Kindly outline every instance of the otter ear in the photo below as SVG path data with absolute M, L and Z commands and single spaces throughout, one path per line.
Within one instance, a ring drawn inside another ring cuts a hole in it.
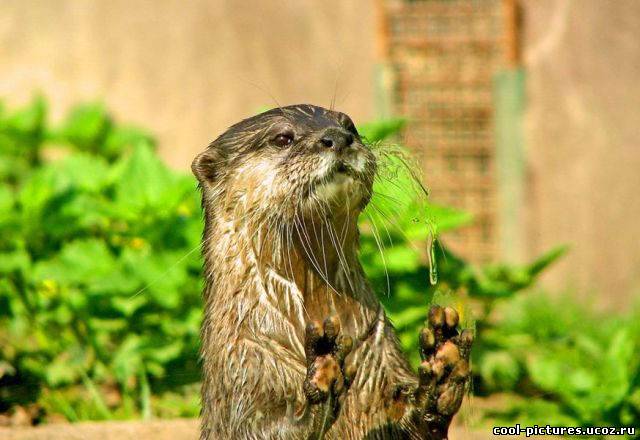
M 210 145 L 205 151 L 196 156 L 191 165 L 192 172 L 201 183 L 213 183 L 220 177 L 222 168 L 223 168 L 224 158 L 220 153 L 218 149 Z

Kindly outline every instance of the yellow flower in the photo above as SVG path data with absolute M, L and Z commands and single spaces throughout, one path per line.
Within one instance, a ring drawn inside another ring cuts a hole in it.
M 55 280 L 51 279 L 46 279 L 42 281 L 42 286 L 46 292 L 52 293 L 53 292 L 57 289 L 57 283 Z
M 135 237 L 130 240 L 130 247 L 134 249 L 141 249 L 145 244 L 145 240 L 139 237 Z
M 191 215 L 191 210 L 189 206 L 185 203 L 181 203 L 183 204 L 180 204 L 177 210 L 178 215 L 187 217 Z

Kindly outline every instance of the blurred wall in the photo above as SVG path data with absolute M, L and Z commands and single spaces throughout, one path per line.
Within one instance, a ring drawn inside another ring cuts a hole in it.
M 193 156 L 231 124 L 265 107 L 305 102 L 329 107 L 335 92 L 335 107 L 348 113 L 357 121 L 372 118 L 374 89 L 373 83 L 374 29 L 370 1 L 366 0 L 242 0 L 195 0 L 186 2 L 178 0 L 2 0 L 0 6 L 0 97 L 11 104 L 23 104 L 39 89 L 51 99 L 53 115 L 59 117 L 75 102 L 103 99 L 119 120 L 137 123 L 152 130 L 159 138 L 162 155 L 174 166 L 187 169 Z
M 371 0 L 241 0 L 180 0 L 4 0 L 0 2 L 0 97 L 12 104 L 25 103 L 36 89 L 44 92 L 52 101 L 54 117 L 60 118 L 72 103 L 103 98 L 119 119 L 146 126 L 159 136 L 162 154 L 174 167 L 187 168 L 193 156 L 229 125 L 265 106 L 303 102 L 329 106 L 335 91 L 336 107 L 361 121 L 374 116 L 374 20 Z M 640 52 L 638 42 L 640 23 L 640 2 L 633 0 L 523 0 L 523 62 L 526 69 L 527 103 L 525 123 L 528 169 L 526 209 L 525 255 L 534 256 L 562 242 L 572 245 L 571 253 L 547 275 L 545 282 L 554 288 L 571 287 L 584 296 L 597 291 L 602 303 L 622 307 L 640 291 L 640 126 Z
M 570 243 L 571 251 L 559 265 L 550 272 L 546 282 L 555 287 L 574 287 L 581 296 L 598 291 L 598 302 L 619 308 L 630 303 L 640 292 L 640 79 L 640 2 L 633 0 L 602 1 L 598 0 L 527 0 L 522 2 L 524 23 L 524 63 L 527 73 L 527 105 L 525 127 L 529 172 L 527 210 L 529 255 L 539 253 L 559 243 Z

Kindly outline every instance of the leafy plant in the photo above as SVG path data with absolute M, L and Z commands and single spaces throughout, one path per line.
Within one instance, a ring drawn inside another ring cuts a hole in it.
M 401 155 L 392 165 L 394 179 L 376 181 L 374 200 L 362 226 L 361 257 L 368 275 L 399 332 L 400 339 L 415 365 L 418 361 L 416 346 L 419 328 L 423 325 L 427 304 L 433 301 L 455 305 L 462 313 L 466 326 L 475 326 L 477 337 L 472 353 L 475 375 L 473 384 L 475 394 L 509 393 L 512 397 L 503 408 L 487 412 L 487 416 L 511 424 L 573 426 L 638 426 L 640 422 L 640 359 L 637 355 L 640 344 L 640 315 L 637 310 L 627 316 L 599 313 L 567 296 L 557 300 L 543 295 L 516 295 L 534 284 L 537 276 L 567 252 L 566 246 L 558 246 L 527 265 L 490 264 L 481 268 L 473 265 L 433 242 L 437 234 L 467 225 L 472 219 L 468 214 L 446 207 L 435 206 L 422 197 L 420 191 L 409 191 L 414 172 Z M 395 133 L 403 124 L 385 122 L 379 127 L 374 124 L 361 130 L 374 144 Z M 431 283 L 435 266 L 439 282 Z
M 149 405 L 149 387 L 160 389 L 198 381 L 197 355 L 201 292 L 199 248 L 201 221 L 194 181 L 190 177 L 167 169 L 154 152 L 154 140 L 142 130 L 116 124 L 100 105 L 79 106 L 59 128 L 46 125 L 46 106 L 40 97 L 27 108 L 11 114 L 4 113 L 0 122 L 0 155 L 14 165 L 4 169 L 0 198 L 0 358 L 4 367 L 0 372 L 0 411 L 27 398 L 34 399 L 43 388 L 50 390 L 41 400 L 44 405 L 52 405 L 70 419 L 114 417 L 101 396 L 109 389 L 120 396 L 117 406 L 130 401 L 128 415 Z M 64 149 L 60 160 L 48 161 L 44 158 L 50 148 Z M 93 410 L 80 410 L 86 400 L 92 401 Z M 77 403 L 60 407 L 62 394 L 69 401 Z
M 385 168 L 381 173 L 382 177 L 375 182 L 373 200 L 363 216 L 360 254 L 366 272 L 396 328 L 401 341 L 415 366 L 420 361 L 416 350 L 418 333 L 424 322 L 428 304 L 435 302 L 454 305 L 462 314 L 464 326 L 476 328 L 478 341 L 473 352 L 482 351 L 484 325 L 497 300 L 509 298 L 533 285 L 538 275 L 564 254 L 566 247 L 557 247 L 528 265 L 518 266 L 503 264 L 493 264 L 481 267 L 472 264 L 456 255 L 443 246 L 438 237 L 472 222 L 474 218 L 470 214 L 456 209 L 431 203 L 419 181 L 417 166 L 402 147 L 385 145 L 384 141 L 398 133 L 403 126 L 402 119 L 368 124 L 360 128 L 361 133 L 372 146 L 382 143 L 380 147 L 385 153 L 379 162 Z
M 518 297 L 497 307 L 495 324 L 489 325 L 483 335 L 482 352 L 478 353 L 477 361 L 485 392 L 508 391 L 522 397 L 504 409 L 492 412 L 489 416 L 528 425 L 545 424 L 564 426 L 640 426 L 640 359 L 637 355 L 640 345 L 640 313 L 637 309 L 626 316 L 595 312 L 593 308 L 576 302 L 572 297 L 554 298 L 539 294 Z
M 117 123 L 99 103 L 74 108 L 59 127 L 47 123 L 47 107 L 43 98 L 36 98 L 29 106 L 14 112 L 0 110 L 0 331 L 0 412 L 36 401 L 49 414 L 61 414 L 69 420 L 190 415 L 198 414 L 197 383 L 200 379 L 197 358 L 201 312 L 201 264 L 199 248 L 202 225 L 198 196 L 192 176 L 169 170 L 156 155 L 154 138 L 143 130 Z M 402 148 L 378 145 L 403 127 L 402 119 L 361 125 L 360 130 L 381 157 L 382 177 L 376 183 L 374 200 L 362 218 L 362 260 L 366 271 L 396 326 L 407 352 L 417 356 L 416 338 L 429 301 L 452 302 L 466 310 L 476 300 L 488 314 L 495 302 L 531 285 L 537 274 L 560 255 L 557 251 L 525 267 L 495 266 L 477 269 L 440 246 L 437 235 L 471 222 L 469 214 L 428 203 Z M 475 349 L 482 351 L 484 335 Z M 482 319 L 476 326 L 484 332 Z

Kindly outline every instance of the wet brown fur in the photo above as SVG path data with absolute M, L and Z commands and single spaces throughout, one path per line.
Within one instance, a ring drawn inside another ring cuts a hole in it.
M 325 438 L 345 440 L 364 439 L 431 438 L 416 419 L 416 409 L 410 399 L 399 397 L 398 388 L 414 389 L 417 381 L 400 349 L 394 331 L 367 280 L 357 257 L 358 240 L 357 215 L 369 200 L 376 168 L 375 157 L 358 137 L 353 143 L 352 164 L 360 157 L 360 171 L 351 169 L 350 195 L 320 200 L 318 193 L 318 169 L 328 166 L 327 154 L 318 145 L 318 135 L 329 127 L 344 131 L 353 130 L 352 124 L 346 115 L 317 107 L 305 105 L 275 109 L 236 124 L 216 140 L 194 160 L 193 169 L 200 182 L 205 218 L 203 241 L 205 284 L 204 297 L 205 307 L 202 337 L 203 382 L 201 439 L 306 439 L 313 435 L 313 421 L 321 409 L 308 403 L 303 390 L 307 366 L 304 348 L 306 323 L 320 322 L 330 315 L 339 316 L 343 333 L 354 338 L 354 346 L 344 365 L 357 371 L 350 387 L 341 397 L 339 413 Z M 297 142 L 283 149 L 273 145 L 273 135 L 291 129 Z

